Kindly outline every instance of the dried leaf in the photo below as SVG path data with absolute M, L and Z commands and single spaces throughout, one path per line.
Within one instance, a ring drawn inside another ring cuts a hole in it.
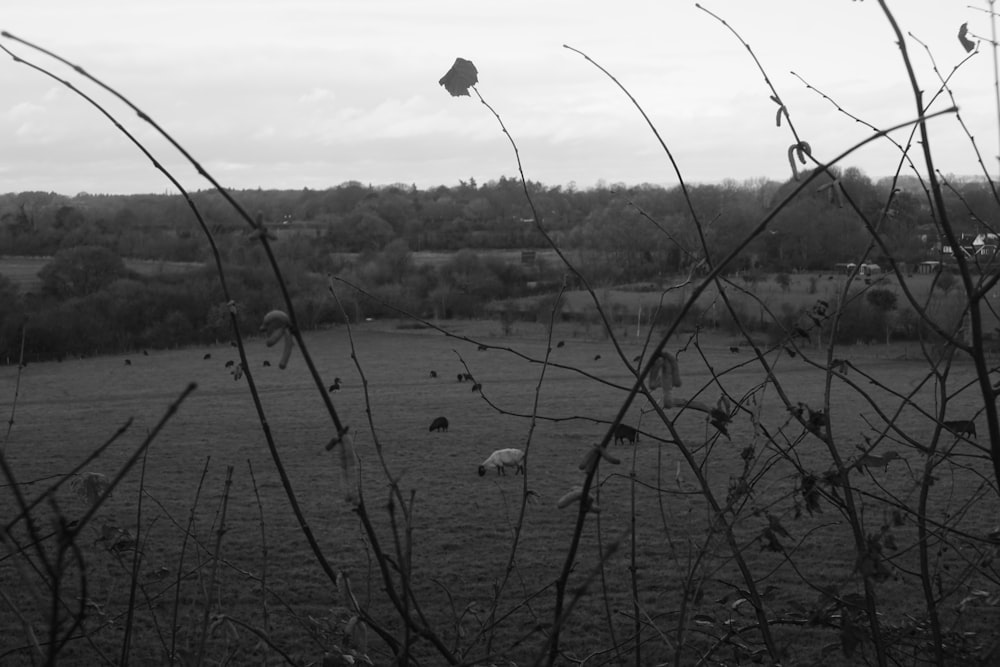
M 764 528 L 759 537 L 761 540 L 761 550 L 766 550 L 778 553 L 784 553 L 784 548 L 771 528 Z
M 775 515 L 768 513 L 766 514 L 769 524 L 769 528 L 776 534 L 783 537 L 791 539 L 791 536 L 783 526 Z
M 967 53 L 972 52 L 976 46 L 976 42 L 974 42 L 968 38 L 968 23 L 963 23 L 960 27 L 958 34 L 958 38 L 961 44 Z
M 810 515 L 816 512 L 821 512 L 822 510 L 819 502 L 821 497 L 821 491 L 819 487 L 818 480 L 816 476 L 812 474 L 804 474 L 800 481 L 800 491 L 806 504 L 806 508 Z
M 446 74 L 439 80 L 439 84 L 443 86 L 453 96 L 469 96 L 469 88 L 478 83 L 478 73 L 476 68 L 471 61 L 460 58 L 456 58 L 455 62 Z

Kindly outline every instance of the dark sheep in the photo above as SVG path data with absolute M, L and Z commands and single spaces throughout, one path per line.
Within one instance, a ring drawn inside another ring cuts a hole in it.
M 143 351 L 143 355 L 145 356 L 149 356 L 149 351 L 144 349 Z
M 337 391 L 341 388 L 340 379 L 339 377 L 335 377 L 333 384 L 328 387 L 328 393 L 331 393 Z
M 731 353 L 738 353 L 740 350 L 741 349 L 737 346 L 730 346 L 729 349 Z
M 457 377 L 458 382 L 463 382 L 465 379 L 465 374 L 459 373 L 458 372 Z
M 447 418 L 441 416 L 434 419 L 431 424 L 429 428 L 429 432 L 439 431 L 443 431 L 447 432 L 449 427 L 449 423 Z
M 435 370 L 431 370 L 430 373 L 430 377 L 433 378 L 437 378 L 438 376 L 436 371 Z
M 132 363 L 130 359 L 125 359 L 124 362 L 125 365 L 130 366 Z
M 271 365 L 271 364 L 268 360 L 264 360 L 262 364 L 265 367 L 270 367 Z
M 478 351 L 485 351 L 489 348 L 485 345 L 480 344 L 479 346 L 478 344 Z
M 639 438 L 638 431 L 634 428 L 625 424 L 619 424 L 616 428 L 614 434 L 614 440 L 616 444 L 624 444 L 624 440 L 628 440 L 630 444 L 634 444 Z
M 211 353 L 207 353 L 203 356 L 203 360 L 206 360 L 211 359 Z
M 597 361 L 601 359 L 601 355 L 600 354 L 598 354 L 594 356 L 594 361 Z
M 226 368 L 230 368 L 234 366 L 235 362 L 232 360 L 230 360 L 226 362 L 225 365 Z
M 556 347 L 559 348 L 560 348 L 564 347 L 565 343 L 565 342 L 561 340 L 557 343 Z
M 973 438 L 977 438 L 976 426 L 974 420 L 952 420 L 942 422 L 943 426 L 957 435 L 971 435 Z
M 472 387 L 471 391 L 476 392 L 482 391 L 481 390 L 481 384 L 479 383 L 474 383 Z

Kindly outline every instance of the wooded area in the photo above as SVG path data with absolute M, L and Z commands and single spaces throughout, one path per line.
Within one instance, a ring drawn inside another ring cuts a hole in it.
M 519 261 L 502 260 L 496 250 L 545 248 L 519 181 L 503 177 L 479 186 L 474 180 L 427 190 L 401 185 L 373 186 L 350 182 L 321 191 L 251 190 L 233 193 L 247 210 L 256 211 L 277 237 L 273 245 L 307 329 L 343 321 L 344 315 L 330 297 L 327 276 L 336 274 L 377 298 L 367 300 L 353 291 L 345 295 L 348 318 L 394 316 L 386 304 L 424 318 L 483 317 L 506 311 L 506 318 L 535 317 L 532 307 L 501 305 L 504 300 L 553 292 L 561 285 L 564 271 L 556 263 L 526 255 Z M 184 198 L 172 195 L 106 195 L 27 192 L 0 196 L 0 245 L 8 256 L 53 256 L 53 261 L 39 274 L 41 289 L 23 295 L 0 274 L 0 357 L 9 362 L 19 355 L 22 324 L 31 321 L 24 357 L 38 359 L 165 347 L 225 339 L 229 317 L 214 270 L 200 268 L 209 255 Z M 574 253 L 589 284 L 608 286 L 645 282 L 658 285 L 702 260 L 689 209 L 679 187 L 605 185 L 583 190 L 530 182 L 526 183 L 543 227 L 563 251 Z M 894 261 L 912 264 L 942 257 L 927 200 L 916 179 L 901 179 L 892 193 L 889 181 L 874 181 L 852 167 L 797 198 L 780 213 L 769 230 L 746 248 L 732 270 L 749 276 L 805 271 L 833 271 L 835 264 L 855 261 L 871 241 L 856 210 L 841 205 L 840 192 L 847 193 L 869 219 L 882 219 L 882 208 L 889 202 L 882 233 Z M 206 191 L 191 195 L 213 233 L 237 299 L 241 321 L 249 333 L 280 298 L 269 278 L 262 250 L 218 192 Z M 722 258 L 795 182 L 757 181 L 694 186 L 689 191 L 700 219 L 712 221 L 703 230 L 713 256 Z M 1000 218 L 1000 211 L 984 180 L 956 178 L 949 182 L 949 202 L 969 239 Z M 124 268 L 123 257 L 193 263 L 189 272 L 144 277 Z M 414 262 L 413 252 L 450 252 L 436 266 Z M 887 258 L 877 252 L 870 256 L 877 263 Z

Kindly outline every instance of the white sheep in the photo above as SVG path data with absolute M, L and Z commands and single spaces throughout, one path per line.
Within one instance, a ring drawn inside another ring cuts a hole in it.
M 494 451 L 478 468 L 478 475 L 483 477 L 486 473 L 487 467 L 492 466 L 496 467 L 498 474 L 505 474 L 506 467 L 511 467 L 515 468 L 515 473 L 524 473 L 524 454 L 523 450 L 515 448 L 508 448 Z

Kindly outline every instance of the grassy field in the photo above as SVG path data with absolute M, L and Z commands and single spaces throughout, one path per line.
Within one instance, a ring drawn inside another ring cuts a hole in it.
M 323 576 L 292 516 L 243 379 L 235 380 L 225 362 L 237 359 L 235 348 L 222 346 L 134 355 L 28 365 L 16 386 L 17 368 L 0 368 L 0 415 L 14 417 L 4 454 L 26 497 L 34 497 L 132 419 L 125 434 L 84 470 L 113 476 L 190 381 L 199 385 L 149 448 L 141 497 L 139 466 L 129 475 L 80 540 L 87 566 L 87 639 L 72 641 L 63 664 L 94 664 L 121 651 L 132 551 L 116 556 L 101 537 L 101 526 L 122 527 L 137 535 L 143 553 L 132 652 L 133 664 L 163 663 L 169 650 L 189 660 L 196 652 L 206 610 L 211 620 L 206 656 L 239 664 L 277 658 L 250 627 L 302 664 L 318 661 L 332 644 L 339 644 L 349 614 L 336 586 Z M 492 323 L 455 323 L 452 332 L 476 338 L 476 344 L 434 333 L 374 323 L 356 328 L 354 350 L 343 328 L 307 337 L 326 384 L 341 379 L 332 401 L 352 431 L 361 462 L 365 501 L 385 548 L 396 559 L 390 527 L 388 473 L 413 500 L 412 588 L 429 625 L 470 664 L 529 664 L 543 647 L 557 579 L 571 538 L 576 508 L 557 509 L 556 501 L 583 478 L 578 466 L 590 446 L 600 440 L 624 398 L 631 375 L 612 344 L 557 326 L 550 367 L 542 365 L 548 341 L 524 326 L 505 338 Z M 816 409 L 823 404 L 827 375 L 808 361 L 819 351 L 768 354 L 778 383 L 768 383 L 748 351 L 733 353 L 723 338 L 702 337 L 679 355 L 684 383 L 677 393 L 715 404 L 722 388 L 746 407 L 729 425 L 730 440 L 718 437 L 699 412 L 674 413 L 674 426 L 718 499 L 733 501 L 726 513 L 771 614 L 788 620 L 775 628 L 790 664 L 846 664 L 838 632 L 805 621 L 828 585 L 843 594 L 863 591 L 849 529 L 841 514 L 826 500 L 820 514 L 801 513 L 800 476 L 789 460 L 821 475 L 833 465 L 824 444 L 792 420 L 777 390 Z M 637 611 L 644 665 L 670 660 L 680 623 L 687 629 L 684 664 L 690 664 L 731 626 L 754 621 L 735 562 L 677 442 L 641 397 L 623 420 L 642 431 L 637 445 L 614 448 L 622 463 L 600 469 L 599 512 L 588 517 L 570 586 L 580 594 L 563 637 L 566 656 L 592 664 L 631 664 Z M 937 400 L 924 363 L 898 360 L 899 351 L 866 346 L 839 351 L 857 370 L 832 384 L 830 412 L 840 456 L 850 461 L 867 439 L 902 455 L 885 468 L 854 472 L 850 478 L 869 499 L 862 517 L 868 534 L 891 530 L 901 549 L 892 555 L 892 575 L 877 586 L 887 626 L 921 614 L 922 596 L 914 578 L 918 476 L 928 460 L 913 443 L 929 443 L 935 425 L 918 407 L 934 412 Z M 250 366 L 284 465 L 310 525 L 332 566 L 349 574 L 355 594 L 386 625 L 399 632 L 355 513 L 345 501 L 337 458 L 323 449 L 334 430 L 297 352 L 287 370 L 278 370 L 275 350 L 252 340 Z M 946 440 L 961 465 L 942 465 L 930 493 L 934 521 L 955 522 L 970 534 L 994 530 L 999 507 L 983 452 L 973 441 Z M 0 555 L 0 586 L 11 602 L 0 606 L 0 664 L 30 664 L 29 624 L 44 642 L 45 610 L 27 561 Z M 527 448 L 527 476 L 476 475 L 477 467 L 494 449 Z M 972 559 L 971 550 L 943 549 L 934 558 L 945 579 Z M 953 418 L 974 417 L 980 404 L 971 388 L 954 394 L 947 412 Z M 765 548 L 761 537 L 772 516 L 789 531 L 783 554 Z M 68 486 L 58 493 L 60 512 L 78 518 L 87 506 Z M 531 492 L 512 570 L 507 572 L 514 528 L 525 492 Z M 953 611 L 965 588 L 946 598 L 953 630 L 981 630 Z M 233 468 L 223 535 L 218 535 L 228 466 Z M 972 376 L 970 367 L 956 366 L 948 383 L 962 388 Z M 440 414 L 452 423 L 447 433 L 429 433 L 428 424 Z M 626 361 L 641 353 L 641 340 L 621 341 Z M 373 634 L 370 649 L 377 665 L 389 660 Z M 13 503 L 5 487 L 0 518 L 10 522 Z M 480 394 L 455 376 L 467 371 L 483 386 Z M 481 634 L 498 593 L 494 631 Z M 749 496 L 734 491 L 740 478 L 754 482 Z M 878 438 L 888 416 L 900 429 Z M 912 404 L 895 415 L 902 394 L 912 393 Z M 217 538 L 222 567 L 211 577 Z M 12 534 L 22 545 L 29 540 L 21 525 Z M 897 527 L 889 517 L 895 506 L 905 519 Z M 617 542 L 617 550 L 601 565 L 600 555 Z M 737 664 L 729 649 L 714 659 Z M 686 590 L 689 617 L 679 617 Z M 67 601 L 82 593 L 71 582 Z M 194 521 L 181 559 L 189 518 Z M 529 420 L 537 399 L 538 422 Z

